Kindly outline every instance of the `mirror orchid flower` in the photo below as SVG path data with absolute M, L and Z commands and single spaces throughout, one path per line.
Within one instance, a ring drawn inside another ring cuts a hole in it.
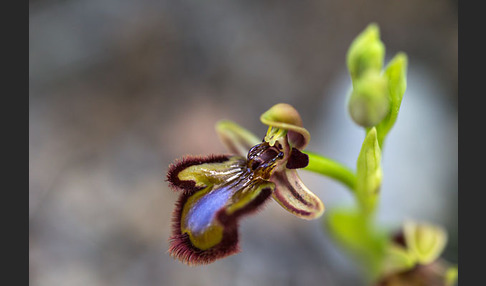
M 309 220 L 319 218 L 324 213 L 324 206 L 320 199 L 303 184 L 296 170 L 307 166 L 309 162 L 308 156 L 301 152 L 310 141 L 310 134 L 303 126 L 300 115 L 291 105 L 279 103 L 260 116 L 261 122 L 269 127 L 264 139 L 260 141 L 257 137 L 247 130 L 230 121 L 222 121 L 217 124 L 216 128 L 222 142 L 232 154 L 228 155 L 188 156 L 173 163 L 169 168 L 167 179 L 171 188 L 180 193 L 173 215 L 172 235 L 170 239 L 169 253 L 173 257 L 189 265 L 207 264 L 219 259 L 239 252 L 238 239 L 238 223 L 239 219 L 260 209 L 264 204 L 271 197 L 285 209 L 298 217 Z

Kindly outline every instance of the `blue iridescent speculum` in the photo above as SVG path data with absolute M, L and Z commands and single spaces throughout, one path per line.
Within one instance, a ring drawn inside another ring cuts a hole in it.
M 278 104 L 262 115 L 262 121 L 270 127 L 263 141 L 259 141 L 254 135 L 232 122 L 224 121 L 218 123 L 217 130 L 223 142 L 234 155 L 213 155 L 205 157 L 187 157 L 171 165 L 167 177 L 170 186 L 174 189 L 182 192 L 176 205 L 173 218 L 173 234 L 171 238 L 169 251 L 172 256 L 189 265 L 206 264 L 221 258 L 238 252 L 238 221 L 240 217 L 253 212 L 261 207 L 270 196 L 291 213 L 305 219 L 314 219 L 323 214 L 324 207 L 320 199 L 308 190 L 299 178 L 295 169 L 305 167 L 308 163 L 308 157 L 299 150 L 304 148 L 310 137 L 304 128 L 296 110 L 288 104 Z

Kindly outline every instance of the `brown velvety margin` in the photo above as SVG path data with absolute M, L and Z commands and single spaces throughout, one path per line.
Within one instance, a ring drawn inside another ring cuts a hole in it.
M 216 215 L 218 219 L 224 228 L 222 241 L 211 249 L 205 250 L 201 250 L 192 245 L 188 235 L 181 233 L 181 219 L 183 207 L 189 197 L 197 191 L 197 187 L 190 191 L 182 193 L 177 202 L 176 207 L 173 213 L 172 228 L 173 236 L 168 240 L 170 241 L 169 252 L 171 256 L 178 259 L 184 263 L 190 265 L 199 265 L 212 263 L 216 260 L 239 252 L 238 237 L 238 219 L 244 215 L 247 215 L 258 210 L 270 196 L 273 191 L 269 188 L 262 189 L 259 195 L 251 202 L 243 208 L 236 211 L 230 215 L 226 214 L 225 209 L 221 209 Z

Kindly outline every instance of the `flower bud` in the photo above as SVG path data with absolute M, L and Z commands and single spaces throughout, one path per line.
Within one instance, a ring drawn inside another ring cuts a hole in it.
M 352 43 L 347 54 L 347 64 L 351 77 L 353 81 L 362 76 L 361 75 L 370 70 L 381 71 L 383 64 L 385 51 L 385 47 L 380 38 L 379 27 L 375 24 L 370 24 Z
M 374 71 L 370 71 L 354 82 L 352 92 L 348 102 L 348 110 L 353 121 L 357 124 L 364 127 L 371 127 L 376 125 L 384 119 L 389 112 L 390 108 L 390 103 L 388 95 L 388 89 L 387 80 L 378 72 Z

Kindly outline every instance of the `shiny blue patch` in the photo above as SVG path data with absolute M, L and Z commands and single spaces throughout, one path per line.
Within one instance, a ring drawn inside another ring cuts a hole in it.
M 217 189 L 213 189 L 208 193 L 204 195 L 196 202 L 194 204 L 190 210 L 187 215 L 187 227 L 194 233 L 200 233 L 205 231 L 212 223 L 217 212 L 218 211 L 223 208 L 228 201 L 235 192 L 236 191 L 235 187 L 230 185 L 226 185 Z

